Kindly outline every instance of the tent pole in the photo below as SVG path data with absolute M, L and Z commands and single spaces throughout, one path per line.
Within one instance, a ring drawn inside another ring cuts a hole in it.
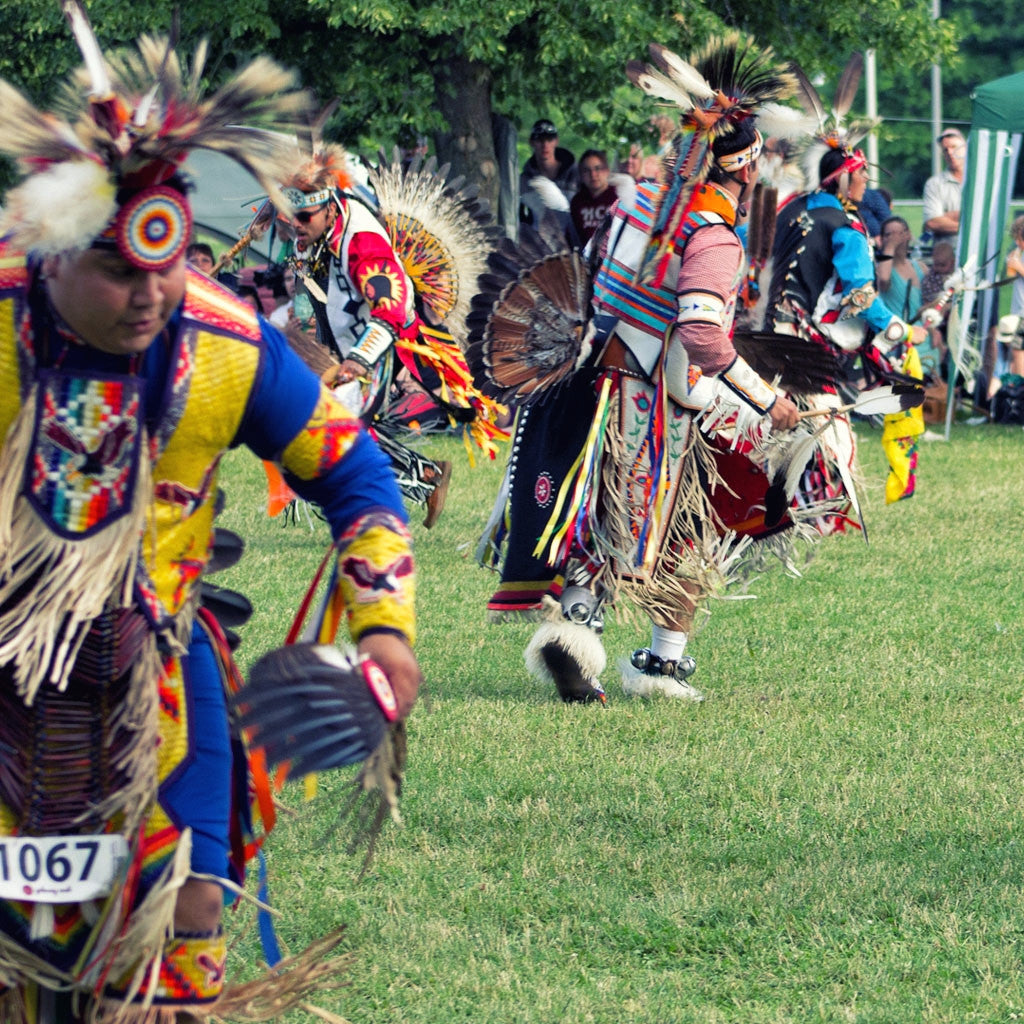
M 942 130 L 942 82 L 941 67 L 937 64 L 931 64 L 931 110 L 932 124 L 931 139 L 937 139 Z M 933 143 L 932 148 L 932 176 L 940 174 L 943 168 L 941 152 Z M 940 0 L 932 0 L 931 7 L 931 15 L 934 20 L 938 20 L 941 14 L 940 7 Z

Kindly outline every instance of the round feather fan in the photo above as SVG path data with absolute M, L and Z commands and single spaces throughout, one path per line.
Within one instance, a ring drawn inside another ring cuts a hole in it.
M 233 698 L 242 725 L 249 730 L 251 744 L 264 749 L 269 766 L 288 760 L 296 777 L 365 760 L 378 747 L 385 734 L 389 718 L 393 718 L 393 695 L 379 668 L 369 661 L 344 656 L 338 649 L 327 645 L 301 643 L 278 648 L 262 656 L 250 670 L 248 681 Z M 390 697 L 382 701 L 381 686 Z
M 529 226 L 523 225 L 518 246 L 506 239 L 488 261 L 490 272 L 481 276 L 468 323 L 470 332 L 467 360 L 478 388 L 502 402 L 528 405 L 574 374 L 582 350 L 588 315 L 591 279 L 581 254 L 547 241 Z

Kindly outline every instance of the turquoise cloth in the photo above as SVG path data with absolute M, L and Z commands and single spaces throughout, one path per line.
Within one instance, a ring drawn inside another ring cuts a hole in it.
M 891 282 L 888 290 L 880 293 L 882 300 L 893 314 L 909 322 L 921 306 L 921 292 L 919 284 L 914 285 L 894 272 L 891 277 Z M 922 280 L 926 272 L 926 268 L 917 261 L 911 261 L 918 275 L 918 281 Z
M 922 303 L 920 286 L 909 281 L 893 272 L 888 291 L 879 293 L 886 307 L 895 315 L 909 322 L 914 318 Z M 926 376 L 938 373 L 940 356 L 930 337 L 927 341 L 916 347 Z M 911 260 L 918 275 L 918 281 L 922 280 L 927 270 L 919 261 Z

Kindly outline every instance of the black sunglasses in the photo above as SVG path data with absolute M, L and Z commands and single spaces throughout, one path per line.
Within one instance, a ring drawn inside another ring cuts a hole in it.
M 302 224 L 306 224 L 310 223 L 314 216 L 323 210 L 323 205 L 322 205 L 314 209 L 308 209 L 296 211 L 293 219 Z

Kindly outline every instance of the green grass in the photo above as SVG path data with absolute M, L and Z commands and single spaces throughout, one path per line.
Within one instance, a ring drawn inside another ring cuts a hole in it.
M 402 827 L 388 826 L 366 878 L 331 827 L 338 789 L 347 776 L 323 777 L 316 801 L 304 806 L 297 786 L 284 793 L 298 814 L 268 840 L 274 902 L 284 913 L 279 932 L 293 950 L 340 922 L 348 925 L 343 948 L 356 954 L 349 987 L 317 1002 L 357 1024 L 562 1024 L 646 1024 L 798 1022 L 1008 1022 L 1024 1018 L 1022 764 L 1021 484 L 1021 429 L 956 426 L 952 442 L 922 445 L 917 495 L 892 507 L 883 506 L 884 465 L 877 432 L 860 430 L 870 543 L 855 535 L 828 539 L 797 581 L 775 570 L 755 583 L 756 601 L 717 601 L 705 628 L 691 641 L 704 705 L 628 702 L 608 669 L 609 708 L 565 706 L 525 672 L 521 653 L 531 627 L 486 625 L 483 606 L 497 578 L 476 566 L 471 552 L 502 474 L 497 463 L 470 469 L 456 441 L 435 438 L 429 448 L 458 460 L 448 507 L 432 532 L 414 523 L 419 569 L 420 643 L 427 693 L 412 717 Z M 263 519 L 260 471 L 244 453 L 234 453 L 224 467 L 229 506 L 223 520 L 250 538 L 246 559 L 222 581 L 244 587 L 259 611 L 245 633 L 242 662 L 279 641 L 327 540 L 325 528 L 287 527 Z M 646 627 L 612 620 L 605 632 L 610 661 L 648 640 Z M 258 960 L 256 945 L 245 939 L 233 963 Z

